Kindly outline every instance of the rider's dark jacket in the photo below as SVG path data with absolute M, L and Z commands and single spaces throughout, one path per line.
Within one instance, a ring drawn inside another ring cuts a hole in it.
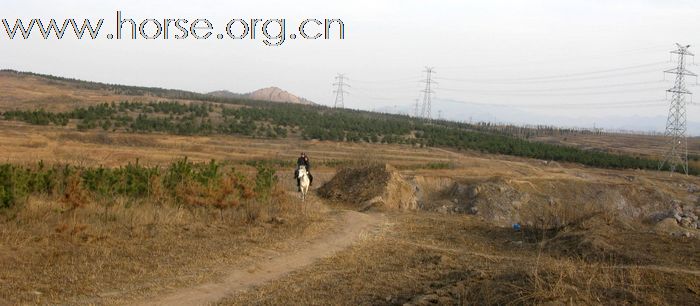
M 299 168 L 299 166 L 303 165 L 307 168 L 305 169 L 310 172 L 310 163 L 308 159 L 308 157 L 299 157 L 297 161 L 297 168 Z

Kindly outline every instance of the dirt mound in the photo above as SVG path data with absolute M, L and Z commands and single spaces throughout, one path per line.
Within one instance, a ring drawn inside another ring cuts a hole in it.
M 367 165 L 369 166 L 346 168 L 341 170 L 329 181 L 319 188 L 318 193 L 320 196 L 334 201 L 340 201 L 357 205 L 360 210 L 365 210 L 375 207 L 381 207 L 389 209 L 400 209 L 411 210 L 417 208 L 416 189 L 401 176 L 398 171 L 389 165 Z

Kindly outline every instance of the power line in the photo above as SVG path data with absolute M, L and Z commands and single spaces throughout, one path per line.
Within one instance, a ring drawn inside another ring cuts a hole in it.
M 656 53 L 656 51 L 666 50 L 663 44 L 631 49 L 621 50 L 616 53 L 612 53 L 608 52 L 595 54 L 589 54 L 577 56 L 549 57 L 547 59 L 526 61 L 520 61 L 514 64 L 508 64 L 508 66 L 521 66 L 546 63 L 548 64 L 562 62 L 569 62 L 581 59 L 594 60 L 607 59 L 613 57 L 625 56 L 637 54 Z M 504 66 L 502 62 L 483 65 L 453 66 L 439 66 L 438 68 L 442 70 L 488 69 L 489 68 L 501 68 Z
M 663 89 L 662 87 L 657 88 L 652 88 L 638 89 L 633 91 L 631 90 L 615 90 L 595 92 L 567 93 L 552 93 L 520 92 L 522 93 L 503 91 L 494 91 L 472 90 L 464 90 L 445 88 L 438 88 L 444 91 L 461 92 L 470 93 L 478 95 L 481 93 L 482 95 L 484 94 L 496 96 L 525 96 L 546 97 L 551 96 L 555 97 L 560 96 L 579 96 L 602 95 L 612 94 L 629 93 L 637 92 L 642 91 L 657 91 Z
M 397 97 L 387 97 L 368 95 L 360 93 L 355 93 L 352 95 L 367 99 L 372 100 L 393 101 L 410 101 L 410 99 Z
M 512 89 L 510 90 L 500 89 L 496 91 L 492 90 L 484 90 L 478 89 L 476 90 L 438 87 L 440 88 L 437 89 L 454 92 L 477 93 L 498 93 L 498 95 L 503 95 L 506 93 L 520 94 L 539 93 L 546 93 L 568 91 L 574 91 L 594 89 L 617 88 L 621 88 L 633 86 L 653 84 L 660 84 L 665 83 L 661 80 L 656 81 L 634 82 L 615 84 L 588 86 L 550 88 L 534 89 Z M 402 86 L 383 86 L 379 88 L 369 88 L 353 86 L 353 90 L 359 90 L 371 93 L 378 91 L 410 89 L 414 86 L 404 85 Z M 445 78 L 436 78 L 440 80 Z M 353 83 L 357 81 L 353 79 Z
M 417 86 L 422 82 L 416 82 L 412 84 L 392 84 L 388 85 L 378 84 L 362 84 L 361 87 L 353 86 L 353 89 L 359 88 L 364 89 L 368 91 L 377 90 L 408 90 L 417 88 Z M 353 78 L 353 83 L 357 82 Z
M 582 76 L 599 74 L 603 74 L 613 72 L 631 70 L 653 66 L 658 66 L 667 62 L 658 62 L 646 64 L 621 67 L 616 68 L 593 71 L 574 73 L 562 74 L 545 76 L 537 77 L 524 78 L 523 80 L 538 80 L 558 78 L 566 78 Z
M 565 87 L 536 89 L 517 89 L 493 91 L 483 90 L 473 90 L 439 87 L 440 90 L 459 92 L 478 93 L 487 93 L 496 92 L 502 95 L 501 93 L 511 93 L 518 94 L 546 92 L 545 93 L 568 91 L 573 91 L 593 89 L 614 88 L 622 88 L 630 86 L 653 84 L 659 84 L 664 82 L 661 80 L 654 81 L 634 82 L 615 84 L 588 86 Z M 363 90 L 368 92 L 377 91 L 409 89 L 413 87 L 409 85 L 397 85 L 367 84 L 368 88 L 360 87 L 353 87 L 353 89 Z M 546 83 L 553 82 L 579 81 L 586 80 L 604 79 L 610 77 L 625 76 L 635 74 L 645 74 L 649 72 L 655 72 L 658 70 L 646 70 L 638 72 L 619 74 L 611 76 L 600 76 L 583 78 L 554 80 L 547 80 Z M 488 80 L 476 79 L 460 79 L 440 77 L 435 77 L 432 79 L 451 81 L 481 83 L 488 83 Z M 500 81 L 511 80 L 506 83 L 519 83 L 514 81 L 518 79 L 501 79 Z M 529 85 L 530 82 L 523 81 L 526 79 L 522 79 L 524 85 Z M 376 88 L 370 88 L 374 85 L 381 86 Z M 546 80 L 543 80 L 535 83 L 539 83 Z M 420 82 L 426 82 L 424 80 Z M 493 81 L 498 81 L 494 79 Z
M 470 79 L 448 78 L 438 78 L 436 79 L 443 80 L 470 83 L 497 83 L 495 84 L 512 83 L 528 84 L 537 83 L 552 83 L 565 82 L 582 81 L 591 80 L 608 79 L 626 76 L 645 74 L 649 74 L 651 72 L 659 72 L 656 69 L 652 70 L 648 70 L 633 72 L 614 74 L 600 76 L 580 77 L 569 78 L 553 79 L 534 80 L 520 79 Z
M 406 101 L 411 99 L 410 98 L 395 96 L 387 96 L 382 93 L 377 94 L 377 92 L 368 90 L 361 88 L 355 87 L 353 86 L 354 95 L 362 97 L 365 97 L 370 98 L 376 100 L 402 100 Z
M 637 65 L 601 70 L 575 73 L 523 78 L 501 79 L 470 79 L 439 77 L 435 77 L 434 79 L 449 81 L 473 83 L 541 83 L 591 80 L 608 78 L 638 74 L 645 74 L 649 72 L 656 72 L 657 70 L 648 70 L 609 75 L 595 76 L 597 74 L 603 74 L 607 73 L 641 68 L 660 64 L 665 62 L 656 62 L 654 63 Z M 402 79 L 380 80 L 371 81 L 353 79 L 353 82 L 363 83 L 368 86 L 367 91 L 393 89 L 398 90 L 411 88 L 410 83 L 417 82 L 424 82 L 424 80 L 418 81 L 414 78 L 400 78 Z M 649 81 L 647 82 L 641 82 L 596 86 L 586 86 L 566 88 L 541 89 L 529 90 L 507 90 L 498 92 L 541 92 L 562 91 L 620 87 L 655 83 L 660 81 Z M 454 89 L 444 89 L 450 91 L 461 91 Z M 377 86 L 381 88 L 371 88 Z
M 612 88 L 633 86 L 653 84 L 660 84 L 664 82 L 660 80 L 658 81 L 632 82 L 626 83 L 614 84 L 602 85 L 590 86 L 568 87 L 549 88 L 535 89 L 528 89 L 506 90 L 502 90 L 499 92 L 514 92 L 512 93 L 521 92 L 523 93 L 538 92 L 567 91 L 572 91 L 593 89 Z
M 673 94 L 669 109 L 664 136 L 671 138 L 668 151 L 659 166 L 659 170 L 666 164 L 668 164 L 671 172 L 675 171 L 676 167 L 681 166 L 687 176 L 688 173 L 688 160 L 686 130 L 687 132 L 687 117 L 685 96 L 692 94 L 686 87 L 685 76 L 697 76 L 696 74 L 686 69 L 686 56 L 695 56 L 687 50 L 691 45 L 684 46 L 677 43 L 677 49 L 670 53 L 677 55 L 678 63 L 675 69 L 666 70 L 665 73 L 676 74 L 674 86 L 666 91 Z
M 411 78 L 406 77 L 408 78 L 389 79 L 379 80 L 372 80 L 354 79 L 353 77 L 353 82 L 360 83 L 387 83 L 408 82 L 420 82 L 421 80 L 415 77 L 409 77 Z
M 589 108 L 593 107 L 598 108 L 605 108 L 609 107 L 614 108 L 618 107 L 622 108 L 629 107 L 637 107 L 660 106 L 664 105 L 664 99 L 633 100 L 629 101 L 619 101 L 599 103 L 584 103 L 552 104 L 553 103 L 545 104 L 521 104 L 499 103 L 478 102 L 447 99 L 438 99 L 442 102 L 464 104 L 483 106 L 505 107 L 516 108 Z
M 524 78 L 525 79 L 542 79 L 557 78 L 566 77 L 587 75 L 594 74 L 599 74 L 618 71 L 631 70 L 647 67 L 655 66 L 667 63 L 666 61 L 657 61 L 657 62 L 642 64 L 627 66 L 620 67 L 608 69 L 588 71 L 583 72 L 560 74 L 543 76 Z

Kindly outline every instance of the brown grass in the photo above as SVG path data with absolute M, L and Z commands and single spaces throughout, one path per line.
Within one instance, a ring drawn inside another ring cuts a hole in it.
M 662 136 L 624 134 L 598 135 L 582 135 L 568 135 L 556 136 L 536 137 L 535 140 L 550 143 L 561 144 L 578 147 L 584 149 L 595 149 L 621 153 L 648 156 L 658 158 L 666 153 L 668 146 L 669 139 Z M 688 139 L 688 146 L 689 154 L 700 155 L 700 137 L 693 137 Z
M 433 162 L 446 162 L 452 158 L 452 154 L 434 149 L 422 149 L 398 145 L 381 145 L 304 141 L 296 139 L 279 139 L 275 140 L 234 137 L 218 135 L 212 136 L 184 136 L 156 134 L 107 133 L 100 131 L 79 132 L 68 127 L 44 126 L 34 126 L 12 121 L 0 121 L 0 145 L 3 149 L 0 153 L 0 161 L 7 161 L 15 163 L 34 163 L 39 160 L 49 162 L 94 165 L 117 166 L 132 162 L 138 157 L 145 164 L 166 164 L 187 155 L 192 161 L 207 161 L 212 159 L 236 161 L 255 160 L 278 160 L 295 161 L 301 151 L 307 152 L 316 166 L 321 162 L 345 161 L 366 158 L 369 151 L 373 155 L 389 160 L 396 165 L 409 165 L 423 166 Z
M 477 302 L 489 304 L 522 303 L 567 303 L 582 304 L 671 301 L 679 305 L 698 297 L 698 276 L 677 271 L 700 269 L 698 256 L 691 252 L 699 247 L 696 242 L 630 230 L 610 237 L 610 232 L 596 233 L 584 227 L 572 227 L 547 235 L 548 242 L 541 245 L 472 217 L 419 213 L 392 215 L 393 228 L 305 270 L 221 303 L 228 304 L 391 304 L 436 300 L 442 304 Z M 3 216 L 0 226 L 0 261 L 11 269 L 1 269 L 0 301 L 11 303 L 123 304 L 173 288 L 185 287 L 221 278 L 226 267 L 241 267 L 247 258 L 265 249 L 290 249 L 289 238 L 321 236 L 329 225 L 318 207 L 300 208 L 295 200 L 260 206 L 245 206 L 222 210 L 212 206 L 180 209 L 158 196 L 157 187 L 147 201 L 131 202 L 124 199 L 93 201 L 32 197 L 26 206 Z M 139 159 L 142 164 L 166 164 L 186 154 L 192 161 L 294 160 L 299 151 L 309 152 L 313 162 L 346 160 L 357 161 L 368 156 L 374 161 L 387 160 L 406 169 L 401 174 L 469 182 L 497 180 L 530 192 L 555 195 L 563 200 L 547 207 L 548 224 L 566 223 L 594 210 L 568 211 L 566 204 L 583 195 L 595 198 L 597 190 L 633 186 L 653 191 L 658 190 L 689 202 L 694 196 L 685 189 L 691 184 L 700 185 L 697 178 L 645 171 L 613 171 L 570 165 L 545 165 L 539 161 L 519 158 L 460 153 L 434 148 L 423 149 L 393 145 L 342 144 L 326 142 L 287 140 L 262 140 L 219 136 L 203 137 L 90 132 L 82 133 L 59 127 L 37 127 L 0 121 L 0 159 L 14 163 L 61 162 L 74 164 L 116 166 Z M 335 168 L 313 167 L 316 187 L 333 177 Z M 291 169 L 278 169 L 281 189 L 289 191 L 295 189 Z M 422 166 L 435 162 L 449 162 L 452 167 L 439 170 Z M 635 200 L 643 201 L 647 195 L 636 191 Z M 47 146 L 26 146 L 33 141 Z M 613 249 L 591 247 L 611 245 Z
M 399 304 L 406 303 L 471 304 L 626 304 L 692 304 L 700 299 L 699 275 L 698 241 L 654 234 L 639 225 L 628 227 L 610 222 L 614 217 L 586 221 L 581 217 L 600 212 L 600 206 L 574 206 L 569 203 L 592 201 L 604 189 L 626 190 L 635 201 L 651 200 L 650 194 L 662 192 L 685 202 L 698 202 L 698 195 L 687 192 L 688 185 L 700 185 L 698 178 L 635 170 L 613 171 L 513 157 L 396 145 L 343 143 L 282 139 L 274 140 L 221 136 L 180 136 L 176 135 L 78 132 L 72 127 L 32 126 L 20 122 L 0 121 L 0 161 L 15 163 L 66 163 L 87 166 L 103 165 L 109 168 L 138 160 L 145 165 L 163 165 L 187 155 L 191 161 L 225 160 L 236 163 L 251 160 L 294 161 L 301 150 L 311 156 L 316 187 L 333 177 L 335 167 L 318 167 L 320 161 L 361 165 L 365 163 L 390 163 L 407 176 L 440 178 L 440 181 L 479 182 L 496 180 L 533 194 L 557 196 L 560 202 L 541 201 L 529 211 L 533 226 L 541 219 L 542 230 L 531 237 L 489 224 L 475 217 L 426 213 L 397 213 L 390 216 L 393 226 L 314 266 L 226 301 L 221 304 Z M 242 266 L 263 249 L 293 249 L 292 238 L 311 239 L 326 232 L 330 226 L 319 205 L 299 206 L 295 198 L 255 205 L 234 203 L 229 190 L 207 190 L 184 207 L 171 204 L 156 183 L 148 200 L 132 201 L 122 198 L 94 200 L 85 197 L 79 184 L 73 184 L 66 195 L 58 198 L 30 197 L 25 205 L 0 215 L 0 303 L 63 304 L 124 304 L 174 288 L 185 287 L 222 278 L 226 268 Z M 152 101 L 153 97 L 127 97 L 55 84 L 32 77 L 19 79 L 0 74 L 0 110 L 44 108 L 51 111 L 64 111 L 91 104 L 123 100 Z M 658 155 L 658 138 L 567 138 L 569 144 L 643 154 Z M 281 189 L 288 191 L 295 189 L 291 169 L 278 169 Z M 219 200 L 204 203 L 201 198 Z M 436 187 L 449 187 L 435 181 Z
M 67 200 L 44 197 L 30 197 L 24 206 L 0 215 L 0 260 L 3 264 L 0 274 L 0 300 L 8 303 L 65 304 L 106 303 L 122 304 L 134 298 L 157 293 L 167 288 L 185 287 L 221 277 L 227 268 L 241 264 L 246 256 L 264 248 L 285 248 L 285 241 L 293 237 L 312 236 L 322 231 L 326 224 L 320 210 L 312 207 L 302 208 L 296 199 L 287 199 L 285 195 L 272 204 L 249 202 L 235 208 L 219 210 L 213 207 L 179 208 L 175 205 L 160 205 L 152 199 L 136 202 L 121 198 L 90 201 L 72 198 Z
M 127 100 L 135 102 L 157 101 L 159 98 L 148 96 L 135 96 L 117 95 L 112 92 L 105 90 L 95 90 L 80 88 L 67 82 L 61 81 L 50 80 L 35 76 L 21 75 L 17 75 L 12 73 L 0 72 L 0 111 L 19 109 L 26 110 L 44 109 L 50 111 L 68 111 L 78 107 L 83 107 L 96 104 L 115 101 L 115 102 Z
M 652 265 L 622 266 L 611 263 L 583 261 L 576 257 L 563 257 L 542 249 L 539 244 L 522 243 L 521 236 L 507 229 L 497 229 L 474 218 L 422 213 L 403 213 L 391 216 L 394 227 L 362 244 L 323 261 L 315 266 L 247 293 L 222 301 L 221 305 L 331 304 L 336 305 L 400 305 L 406 303 L 419 305 L 514 304 L 628 304 L 692 304 L 700 298 L 700 275 L 662 269 Z M 691 253 L 661 255 L 665 265 L 687 269 L 688 256 L 698 257 Z M 678 240 L 661 240 L 658 244 L 655 236 L 644 237 L 647 243 L 672 248 L 689 242 Z M 639 249 L 642 244 L 618 246 Z

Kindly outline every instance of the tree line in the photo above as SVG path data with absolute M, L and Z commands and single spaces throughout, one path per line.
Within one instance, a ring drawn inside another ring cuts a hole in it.
M 248 102 L 234 106 L 227 104 L 218 104 L 206 102 L 183 103 L 172 101 L 165 101 L 144 103 L 123 101 L 119 103 L 108 103 L 76 109 L 70 112 L 54 113 L 41 110 L 29 111 L 9 111 L 2 114 L 5 120 L 19 120 L 34 124 L 44 125 L 49 124 L 66 125 L 73 119 L 79 130 L 99 129 L 142 133 L 157 132 L 185 135 L 197 135 L 220 134 L 270 138 L 283 138 L 294 135 L 302 138 L 346 142 L 357 142 L 399 144 L 418 146 L 446 147 L 461 150 L 472 150 L 486 153 L 510 155 L 547 160 L 578 163 L 590 166 L 606 168 L 657 169 L 658 161 L 644 157 L 618 154 L 595 150 L 584 150 L 572 147 L 536 142 L 501 131 L 494 131 L 471 124 L 441 120 L 428 120 L 401 115 L 381 114 L 363 111 L 283 103 L 261 102 Z M 691 169 L 691 173 L 698 174 L 697 169 Z

